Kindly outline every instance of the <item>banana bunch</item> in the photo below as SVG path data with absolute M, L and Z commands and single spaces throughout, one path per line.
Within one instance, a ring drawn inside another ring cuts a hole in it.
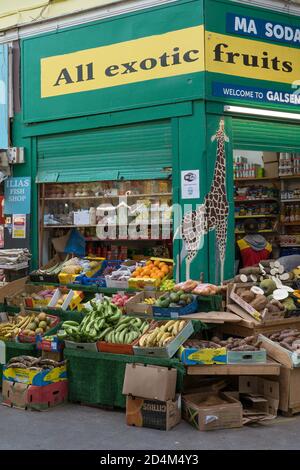
M 151 305 L 155 304 L 156 300 L 154 297 L 148 297 L 150 298 L 145 298 L 144 300 L 144 304 L 145 302 L 146 304 Z
M 6 339 L 11 339 L 15 337 L 19 334 L 34 320 L 35 316 L 35 314 L 34 314 L 26 316 L 18 315 L 15 321 L 16 322 L 8 323 L 4 323 L 0 324 L 0 337 Z
M 124 344 L 130 344 L 138 338 L 147 331 L 149 327 L 149 323 L 138 318 L 125 316 L 125 317 L 120 319 L 117 324 L 113 327 L 109 327 L 104 330 L 100 335 L 99 340 L 105 341 L 109 343 Z
M 163 347 L 173 340 L 184 327 L 186 325 L 186 321 L 182 320 L 171 320 L 166 323 L 145 334 L 140 338 L 139 343 L 139 347 Z

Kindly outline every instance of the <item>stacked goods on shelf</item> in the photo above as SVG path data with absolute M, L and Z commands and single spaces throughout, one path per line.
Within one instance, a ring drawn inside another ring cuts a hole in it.
M 256 204 L 243 204 L 245 205 L 239 204 L 239 205 L 235 207 L 235 216 L 238 217 L 243 217 L 248 218 L 246 217 L 261 216 L 259 217 L 277 216 L 278 214 L 278 204 L 274 203 L 258 203 Z
M 146 285 L 154 288 L 158 288 L 165 279 L 172 277 L 173 273 L 173 269 L 174 265 L 173 260 L 169 259 L 165 259 L 153 257 L 141 266 L 137 267 L 137 269 L 133 271 L 132 276 L 129 280 L 129 287 L 133 289 L 143 289 Z
M 248 185 L 246 186 L 235 186 L 235 202 L 256 201 L 263 201 L 267 202 L 267 200 L 278 200 L 279 193 L 277 189 L 272 187 L 268 187 L 261 185 Z
M 31 255 L 27 248 L 19 248 L 17 249 L 1 249 L 0 252 L 0 262 L 1 268 L 9 268 L 21 266 L 23 267 L 27 267 L 31 258 Z
M 279 176 L 283 177 L 284 176 L 300 175 L 300 154 L 298 153 L 280 153 L 279 162 Z
M 262 166 L 257 164 L 251 163 L 249 162 L 247 157 L 239 156 L 238 157 L 234 157 L 234 164 L 233 168 L 234 174 L 234 179 L 244 178 L 248 178 L 263 177 L 264 175 L 264 170 Z
M 2 394 L 3 398 L 2 404 L 10 407 L 14 407 L 22 409 L 44 410 L 67 401 L 68 393 L 67 371 L 65 362 L 59 362 L 43 357 L 38 358 L 29 356 L 19 356 L 10 359 L 3 370 Z

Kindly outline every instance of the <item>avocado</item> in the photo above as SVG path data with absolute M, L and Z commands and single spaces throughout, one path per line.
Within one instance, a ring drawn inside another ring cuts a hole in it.
M 194 300 L 192 295 L 190 293 L 187 297 L 186 302 L 188 304 L 192 303 L 193 301 Z
M 180 296 L 177 293 L 173 292 L 170 295 L 170 299 L 171 301 L 176 303 L 177 302 L 180 300 Z
M 176 293 L 180 296 L 182 295 L 186 293 L 182 290 L 180 290 Z
M 170 300 L 168 299 L 164 299 L 164 300 L 160 302 L 160 306 L 163 308 L 168 308 L 170 304 Z
M 188 294 L 183 293 L 185 294 L 180 295 L 180 300 L 186 301 L 188 298 Z

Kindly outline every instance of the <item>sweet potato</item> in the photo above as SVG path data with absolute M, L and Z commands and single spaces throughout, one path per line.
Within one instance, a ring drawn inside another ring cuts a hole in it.
M 258 311 L 262 311 L 266 306 L 268 302 L 267 298 L 263 295 L 258 294 L 256 297 L 250 304 L 254 309 Z
M 255 295 L 252 291 L 248 290 L 244 290 L 240 296 L 242 299 L 248 303 L 250 303 L 255 299 Z

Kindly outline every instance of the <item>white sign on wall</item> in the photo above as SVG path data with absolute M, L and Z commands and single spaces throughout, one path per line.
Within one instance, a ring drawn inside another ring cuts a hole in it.
M 185 171 L 181 171 L 181 198 L 184 199 L 195 199 L 199 198 L 200 194 L 199 170 L 183 170 Z

